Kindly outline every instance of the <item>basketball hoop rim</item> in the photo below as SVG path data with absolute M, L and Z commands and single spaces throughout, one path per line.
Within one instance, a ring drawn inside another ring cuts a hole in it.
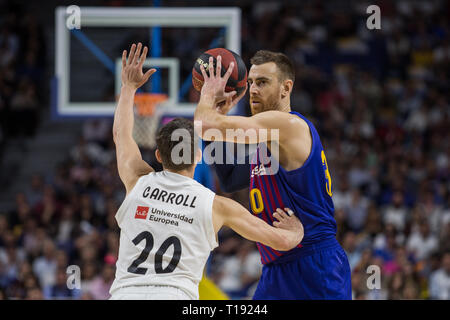
M 135 93 L 134 103 L 136 108 L 137 113 L 141 116 L 152 116 L 154 113 L 158 105 L 168 100 L 168 95 L 160 93 Z

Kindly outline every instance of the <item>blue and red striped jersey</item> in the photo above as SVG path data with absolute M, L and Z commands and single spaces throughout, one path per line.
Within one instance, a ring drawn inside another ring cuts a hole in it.
M 274 221 L 273 214 L 277 208 L 291 208 L 304 225 L 304 238 L 297 248 L 335 237 L 337 228 L 334 216 L 334 206 L 332 200 L 332 184 L 324 151 L 318 134 L 313 124 L 298 112 L 289 112 L 302 118 L 308 124 L 312 137 L 312 148 L 309 156 L 301 167 L 287 172 L 282 166 L 276 163 L 277 159 L 270 157 L 270 151 L 264 143 L 260 143 L 251 161 L 250 194 L 250 211 L 271 225 Z M 295 253 L 296 248 L 289 251 L 278 251 L 257 242 L 263 265 L 269 263 L 280 257 Z

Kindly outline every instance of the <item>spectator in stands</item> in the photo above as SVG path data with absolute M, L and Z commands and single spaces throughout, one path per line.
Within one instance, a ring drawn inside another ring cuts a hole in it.
M 63 206 L 60 220 L 58 225 L 57 234 L 56 238 L 58 246 L 67 250 L 71 250 L 72 235 L 75 228 L 75 212 L 74 208 L 71 204 L 67 204 Z
M 0 213 L 0 247 L 2 247 L 4 246 L 4 242 L 3 238 L 4 236 L 8 231 L 10 229 L 8 219 L 5 213 Z
M 403 195 L 399 192 L 395 192 L 393 195 L 392 204 L 387 207 L 384 211 L 384 224 L 392 224 L 399 231 L 403 231 L 406 223 L 407 215 L 407 210 L 403 202 Z
M 440 250 L 445 251 L 450 251 L 450 221 L 448 222 L 447 222 L 443 225 L 439 239 L 439 244 L 438 246 Z
M 381 234 L 383 230 L 383 226 L 381 218 L 381 215 L 378 210 L 376 205 L 374 203 L 370 203 L 368 208 L 368 212 L 367 217 L 365 223 L 364 231 L 366 235 L 367 236 L 368 236 L 370 240 L 368 241 L 372 242 L 378 234 Z
M 115 265 L 110 263 L 104 263 L 102 270 L 101 275 L 96 276 L 92 281 L 89 292 L 91 293 L 94 299 L 99 300 L 106 300 L 110 298 L 109 290 L 111 286 L 114 279 L 115 273 Z
M 430 284 L 429 288 L 430 292 L 430 297 L 433 299 L 450 300 L 450 251 L 446 251 L 442 257 L 441 268 L 431 274 L 430 279 Z
M 399 271 L 396 271 L 392 276 L 388 285 L 389 290 L 389 294 L 388 299 L 393 300 L 398 300 L 403 299 L 403 292 L 405 285 L 405 278 L 403 273 Z
M 25 277 L 23 282 L 23 286 L 25 290 L 25 299 L 30 300 L 42 300 L 44 299 L 39 281 L 35 275 L 34 274 L 30 274 Z
M 236 240 L 238 239 L 234 237 L 230 239 L 236 243 L 235 253 L 230 257 L 225 259 L 221 269 L 221 276 L 218 284 L 231 298 L 238 299 L 247 298 L 253 296 L 250 292 L 256 290 L 256 285 L 262 272 L 262 268 L 259 253 L 253 243 L 242 239 Z
M 25 191 L 25 195 L 31 207 L 35 206 L 36 204 L 42 200 L 44 191 L 44 177 L 40 174 L 33 174 L 31 178 L 30 184 L 26 192 Z
M 352 190 L 350 203 L 344 208 L 347 214 L 347 223 L 351 230 L 358 233 L 362 230 L 365 224 L 368 211 L 368 207 L 369 203 L 365 197 L 361 195 L 360 190 L 356 188 Z
M 413 253 L 416 259 L 420 261 L 428 258 L 437 250 L 438 246 L 438 240 L 437 236 L 431 233 L 429 224 L 427 219 L 423 219 L 419 226 L 419 230 L 412 233 L 408 239 L 407 244 L 408 250 Z
M 1 272 L 0 281 L 0 287 L 6 287 L 18 278 L 18 275 L 20 266 L 24 261 L 24 255 L 14 246 L 9 245 L 4 249 L 0 251 L 0 268 Z
M 355 233 L 351 231 L 348 231 L 344 236 L 342 243 L 343 248 L 345 251 L 347 255 L 349 262 L 351 270 L 353 270 L 360 260 L 362 255 L 361 251 L 357 248 L 356 237 Z
M 0 41 L 0 67 L 4 67 L 13 63 L 15 57 L 15 53 L 13 49 L 10 45 L 9 41 L 6 40 L 8 39 L 3 37 L 9 37 L 8 36 L 8 34 L 2 34 L 2 40 L 4 41 Z M 4 32 L 8 33 L 7 29 L 4 29 Z
M 43 248 L 42 255 L 34 260 L 33 265 L 33 272 L 38 276 L 40 287 L 44 288 L 47 286 L 52 286 L 55 282 L 57 264 L 56 259 L 56 250 L 54 242 L 50 239 L 46 239 L 44 243 Z
M 416 300 L 420 298 L 420 289 L 419 285 L 416 281 L 412 280 L 409 280 L 405 283 L 402 294 L 402 299 L 411 300 Z
M 98 271 L 96 270 L 98 269 L 96 263 L 92 262 L 86 262 L 80 266 L 81 272 L 81 290 L 82 294 L 89 293 L 91 292 L 91 285 Z
M 40 288 L 38 287 L 30 287 L 26 292 L 25 300 L 43 300 L 44 298 L 44 297 Z
M 43 288 L 43 295 L 45 299 L 70 299 L 79 297 L 80 291 L 76 289 L 69 289 L 67 283 L 67 278 L 66 269 L 62 268 L 58 268 L 56 274 L 56 279 L 55 284 L 47 286 Z

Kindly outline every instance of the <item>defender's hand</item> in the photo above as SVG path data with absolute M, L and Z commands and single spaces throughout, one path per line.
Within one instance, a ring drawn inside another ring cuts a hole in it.
M 139 42 L 136 50 L 136 44 L 132 44 L 128 58 L 128 62 L 126 58 L 127 54 L 126 50 L 123 51 L 122 60 L 122 86 L 131 88 L 136 90 L 144 84 L 149 79 L 152 74 L 156 72 L 156 69 L 150 69 L 144 74 L 142 70 L 142 66 L 145 61 L 148 50 L 147 46 L 145 46 L 141 55 L 140 54 L 143 45 Z
M 291 240 L 295 243 L 300 243 L 303 238 L 304 234 L 304 229 L 301 221 L 297 218 L 292 210 L 288 208 L 283 209 L 277 208 L 273 215 L 278 221 L 274 221 L 273 224 L 274 227 L 284 229 L 290 232 L 291 236 Z

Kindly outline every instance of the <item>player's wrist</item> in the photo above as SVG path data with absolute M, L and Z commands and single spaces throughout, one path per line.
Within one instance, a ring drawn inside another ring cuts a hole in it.
M 203 94 L 202 92 L 199 103 L 203 104 L 204 105 L 210 105 L 211 107 L 215 106 L 216 98 L 216 97 L 213 93 L 205 92 Z
M 214 101 L 216 97 L 215 93 L 213 91 L 209 91 L 205 90 L 206 91 L 201 92 L 201 99 L 205 100 L 206 99 Z
M 123 82 L 121 89 L 122 92 L 132 93 L 134 94 L 137 90 L 138 88 L 130 84 L 124 84 Z

